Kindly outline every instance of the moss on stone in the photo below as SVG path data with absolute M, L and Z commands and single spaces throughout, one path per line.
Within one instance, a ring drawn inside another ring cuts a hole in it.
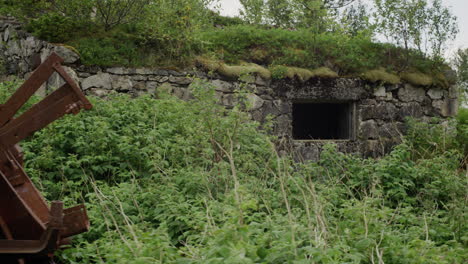
M 222 63 L 220 61 L 207 58 L 203 57 L 196 57 L 195 60 L 196 64 L 204 69 L 204 70 L 213 72 L 218 70 L 220 67 Z
M 449 80 L 447 77 L 447 76 L 440 72 L 435 72 L 433 75 L 432 80 L 433 78 L 433 85 L 435 85 L 435 86 L 447 89 L 449 86 L 450 88 L 451 82 L 453 85 L 453 80 Z
M 329 68 L 327 67 L 321 67 L 312 71 L 313 77 L 330 78 L 335 78 L 339 77 L 338 74 Z
M 277 65 L 270 68 L 270 70 L 274 79 L 280 79 L 287 78 L 292 79 L 296 78 L 304 82 L 314 77 L 327 78 L 335 78 L 339 77 L 337 73 L 326 67 L 321 67 L 314 70 L 304 69 L 306 68 L 290 67 L 279 65 Z
M 378 68 L 380 69 L 371 70 L 363 73 L 361 76 L 364 79 L 373 82 L 381 82 L 391 84 L 397 84 L 401 82 L 400 77 L 394 74 L 389 73 L 383 68 Z
M 250 63 L 242 65 L 231 66 L 223 63 L 220 66 L 217 70 L 220 74 L 226 77 L 233 78 L 238 78 L 244 75 L 247 75 L 256 74 L 260 76 L 265 79 L 270 79 L 271 77 L 271 72 L 267 69 L 259 65 L 252 63 Z
M 81 56 L 78 50 L 74 47 L 70 45 L 64 44 L 53 44 L 57 46 L 61 46 L 70 50 L 75 53 L 81 57 Z
M 313 71 L 311 71 L 307 69 L 295 67 L 287 67 L 287 70 L 285 76 L 286 77 L 291 79 L 298 78 L 299 80 L 304 82 L 308 80 L 314 76 L 312 72 Z
M 406 72 L 401 74 L 401 78 L 405 81 L 413 85 L 418 86 L 429 86 L 433 84 L 433 78 L 430 76 L 429 75 L 418 72 Z

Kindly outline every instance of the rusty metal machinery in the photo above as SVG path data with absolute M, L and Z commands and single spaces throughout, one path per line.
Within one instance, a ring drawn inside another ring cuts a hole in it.
M 0 228 L 0 263 L 52 263 L 52 256 L 60 245 L 67 244 L 69 237 L 87 231 L 89 227 L 89 222 L 84 205 L 80 205 L 63 210 L 63 204 L 58 201 L 51 202 L 50 207 L 26 174 L 23 168 L 23 162 L 21 150 L 17 144 L 22 140 L 56 120 L 69 113 L 77 114 L 81 109 L 91 109 L 92 106 L 77 85 L 60 64 L 64 60 L 54 53 L 43 62 L 5 104 L 0 105 Z M 65 84 L 47 96 L 41 101 L 19 116 L 14 117 L 20 109 L 28 100 L 55 71 L 64 79 Z

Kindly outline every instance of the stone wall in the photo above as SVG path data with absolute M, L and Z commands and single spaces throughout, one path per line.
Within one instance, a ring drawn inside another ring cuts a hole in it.
M 234 80 L 215 74 L 207 74 L 200 71 L 182 72 L 170 70 L 140 68 L 136 69 L 117 67 L 110 68 L 86 67 L 79 64 L 79 56 L 67 47 L 48 43 L 37 39 L 21 30 L 21 25 L 9 19 L 3 18 L 0 23 L 0 63 L 3 59 L 3 75 L 15 75 L 25 79 L 51 52 L 55 52 L 65 59 L 66 69 L 81 86 L 85 94 L 105 97 L 112 93 L 125 93 L 137 96 L 144 94 L 158 94 L 162 89 L 184 100 L 188 100 L 192 97 L 188 86 L 196 79 L 204 79 L 215 87 L 217 97 L 220 103 L 229 109 L 237 103 L 237 94 L 241 86 L 246 90 L 251 107 L 249 111 L 253 119 L 262 122 L 271 117 L 275 125 L 273 131 L 280 138 L 278 146 L 281 151 L 294 151 L 299 159 L 318 159 L 322 146 L 327 143 L 334 142 L 342 152 L 360 153 L 366 156 L 379 156 L 389 151 L 392 146 L 398 142 L 405 130 L 405 118 L 412 117 L 428 120 L 434 117 L 444 118 L 454 115 L 457 110 L 457 92 L 452 88 L 447 90 L 434 87 L 415 87 L 409 84 L 385 85 L 372 83 L 356 78 L 315 78 L 303 83 L 298 80 L 265 80 L 256 75 L 248 82 Z M 353 108 L 351 116 L 352 136 L 345 140 L 294 140 L 292 135 L 293 103 L 304 102 L 346 102 L 351 104 Z M 55 74 L 41 89 L 41 93 L 45 93 L 61 85 L 61 79 Z

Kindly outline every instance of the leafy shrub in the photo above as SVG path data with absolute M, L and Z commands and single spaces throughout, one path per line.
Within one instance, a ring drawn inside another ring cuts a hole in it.
M 462 148 L 464 151 L 465 160 L 465 164 L 468 164 L 468 109 L 466 108 L 460 108 L 457 117 L 457 133 L 458 141 L 462 144 Z
M 56 13 L 48 13 L 36 19 L 31 20 L 27 27 L 29 31 L 39 38 L 52 42 L 64 42 L 71 39 L 73 35 L 76 26 L 73 19 Z
M 83 38 L 71 42 L 71 45 L 75 47 L 79 52 L 81 58 L 81 62 L 85 65 L 112 66 L 137 66 L 143 64 L 142 61 L 140 52 L 143 52 L 138 47 L 136 40 L 133 38 L 128 38 L 127 35 L 118 32 L 114 34 L 106 35 L 101 37 Z
M 270 71 L 273 79 L 282 79 L 287 76 L 288 68 L 288 67 L 280 65 L 274 65 L 269 68 Z
M 216 104 L 214 87 L 199 82 L 190 87 L 195 99 L 186 102 L 165 94 L 158 94 L 158 101 L 147 96 L 134 99 L 124 96 L 116 96 L 108 100 L 92 98 L 94 109 L 75 116 L 67 116 L 37 133 L 23 144 L 27 172 L 48 199 L 62 199 L 68 204 L 85 201 L 92 224 L 91 231 L 76 238 L 73 247 L 59 253 L 62 263 L 337 263 L 371 263 L 380 259 L 385 263 L 464 263 L 466 259 L 466 211 L 464 207 L 466 191 L 466 172 L 460 168 L 461 152 L 455 133 L 449 133 L 446 126 L 413 124 L 408 137 L 389 155 L 380 159 L 366 159 L 338 152 L 335 145 L 325 145 L 320 161 L 298 164 L 288 157 L 279 157 L 274 148 L 273 139 L 268 136 L 237 107 L 229 111 Z M 4 99 L 18 84 L 0 85 L 0 97 Z M 242 101 L 243 95 L 241 90 L 237 94 Z

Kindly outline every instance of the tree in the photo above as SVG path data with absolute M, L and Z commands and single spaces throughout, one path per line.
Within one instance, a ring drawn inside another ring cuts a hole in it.
M 454 65 L 457 72 L 458 85 L 461 93 L 462 101 L 466 103 L 468 98 L 468 48 L 462 49 L 460 47 L 456 53 L 454 61 Z
M 356 36 L 360 34 L 363 34 L 368 36 L 372 36 L 374 28 L 370 20 L 370 15 L 368 10 L 366 6 L 360 0 L 356 5 L 351 5 L 343 10 L 341 16 L 340 23 L 344 30 L 344 32 L 352 36 Z
M 133 22 L 140 18 L 145 8 L 152 0 L 96 0 L 96 8 L 97 16 L 99 20 L 103 25 L 106 31 L 110 30 L 117 25 L 126 23 Z
M 264 18 L 264 14 L 265 4 L 264 0 L 240 0 L 240 2 L 244 8 L 244 10 L 241 10 L 240 13 L 241 17 L 248 22 L 254 24 L 259 24 L 263 22 Z
M 448 8 L 442 6 L 441 0 L 432 0 L 430 6 L 426 0 L 373 0 L 376 8 L 374 15 L 376 22 L 377 31 L 384 35 L 390 40 L 403 47 L 407 50 L 412 49 L 417 49 L 422 52 L 430 53 L 435 57 L 440 56 L 444 46 L 447 41 L 455 38 L 458 31 L 455 17 Z
M 267 13 L 268 23 L 272 24 L 279 27 L 287 28 L 294 27 L 295 21 L 296 19 L 294 18 L 295 14 L 295 10 L 294 6 L 291 1 L 283 0 L 268 0 L 267 3 Z
M 450 40 L 454 39 L 458 33 L 457 19 L 450 11 L 448 8 L 443 6 L 440 0 L 432 0 L 432 6 L 428 10 L 429 21 L 428 28 L 429 34 L 428 35 L 431 46 L 432 52 L 437 56 L 441 56 L 445 44 Z

